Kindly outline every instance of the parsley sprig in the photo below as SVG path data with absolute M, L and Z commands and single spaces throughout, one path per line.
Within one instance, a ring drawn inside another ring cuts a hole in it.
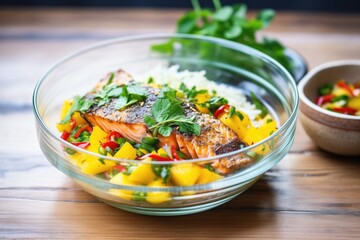
M 200 125 L 195 122 L 195 116 L 189 118 L 184 115 L 184 109 L 181 104 L 181 101 L 177 100 L 174 96 L 172 91 L 168 91 L 166 88 L 164 92 L 163 90 L 159 95 L 151 109 L 152 116 L 145 116 L 144 120 L 149 129 L 152 131 L 155 137 L 158 133 L 166 137 L 170 135 L 172 131 L 172 127 L 178 126 L 181 132 L 189 133 L 191 134 L 200 135 L 201 129 Z
M 118 97 L 116 101 L 115 108 L 121 110 L 131 105 L 142 101 L 146 99 L 147 93 L 146 89 L 144 87 L 134 84 L 130 85 L 127 85 L 129 86 L 123 85 L 121 88 L 121 92 Z

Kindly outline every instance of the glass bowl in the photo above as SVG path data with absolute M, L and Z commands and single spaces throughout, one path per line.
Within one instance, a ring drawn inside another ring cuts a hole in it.
M 282 66 L 269 57 L 247 46 L 215 38 L 191 35 L 155 34 L 120 38 L 104 42 L 79 51 L 65 58 L 53 66 L 40 80 L 34 90 L 33 103 L 37 132 L 41 149 L 48 160 L 58 169 L 74 180 L 86 191 L 108 204 L 124 210 L 141 214 L 166 216 L 190 214 L 213 208 L 232 199 L 250 187 L 268 170 L 278 163 L 288 152 L 294 139 L 299 99 L 294 79 Z M 106 73 L 122 68 L 131 74 L 139 74 L 159 65 L 179 65 L 180 69 L 187 69 L 192 71 L 205 70 L 208 79 L 242 89 L 243 93 L 249 97 L 251 91 L 264 103 L 278 123 L 278 130 L 269 137 L 255 144 L 236 151 L 212 157 L 173 162 L 140 162 L 144 167 L 172 167 L 185 164 L 202 165 L 216 161 L 220 159 L 229 163 L 241 159 L 244 155 L 252 156 L 253 161 L 223 178 L 213 182 L 188 186 L 153 186 L 131 185 L 125 182 L 111 182 L 98 176 L 91 176 L 82 172 L 65 152 L 64 148 L 72 149 L 86 158 L 101 158 L 127 166 L 141 164 L 136 160 L 128 160 L 102 156 L 76 147 L 61 139 L 55 125 L 59 122 L 59 113 L 63 101 L 77 95 L 85 94 Z M 155 51 L 153 46 L 170 40 L 174 48 L 171 53 L 162 53 Z

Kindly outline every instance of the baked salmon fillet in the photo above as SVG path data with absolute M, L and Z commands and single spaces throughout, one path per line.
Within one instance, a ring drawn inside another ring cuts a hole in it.
M 159 147 L 166 145 L 172 146 L 179 150 L 190 158 L 204 158 L 235 151 L 246 145 L 238 136 L 235 132 L 224 124 L 218 119 L 210 115 L 199 112 L 191 102 L 185 102 L 181 104 L 184 109 L 184 115 L 189 118 L 194 118 L 196 123 L 202 128 L 199 135 L 181 132 L 178 127 L 173 127 L 173 131 L 170 135 L 165 137 L 160 134 L 156 136 L 159 140 Z M 153 134 L 148 128 L 144 120 L 145 116 L 151 115 L 151 109 L 155 102 L 161 90 L 158 88 L 148 86 L 144 86 L 147 92 L 147 97 L 142 101 L 129 106 L 122 110 L 115 109 L 116 99 L 110 99 L 109 102 L 101 106 L 94 105 L 85 112 L 84 116 L 91 124 L 99 127 L 106 132 L 117 131 L 125 138 L 138 143 L 145 137 L 153 136 Z M 131 83 L 133 78 L 123 70 L 119 70 L 112 75 L 108 75 L 104 78 L 96 85 L 94 90 L 85 95 L 84 99 L 94 99 L 96 91 L 102 89 L 108 82 L 111 77 L 112 84 L 123 85 Z M 222 172 L 226 173 L 229 168 L 220 161 L 216 166 Z M 253 160 L 246 156 L 242 156 L 243 162 L 249 162 Z

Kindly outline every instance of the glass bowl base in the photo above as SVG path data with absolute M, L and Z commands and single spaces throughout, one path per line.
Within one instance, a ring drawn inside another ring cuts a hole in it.
M 200 205 L 184 207 L 170 208 L 147 208 L 136 206 L 128 206 L 115 202 L 99 199 L 103 202 L 109 205 L 122 210 L 138 214 L 154 216 L 177 216 L 193 214 L 208 210 L 214 208 L 227 202 L 231 200 L 235 197 L 240 194 L 241 193 L 239 193 L 217 201 L 204 204 Z

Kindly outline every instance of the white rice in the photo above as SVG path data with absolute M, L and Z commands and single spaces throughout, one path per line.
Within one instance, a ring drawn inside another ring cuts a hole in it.
M 254 125 L 258 125 L 257 121 L 254 120 L 256 116 L 262 112 L 255 108 L 256 107 L 247 100 L 241 89 L 236 88 L 223 84 L 219 84 L 209 80 L 205 76 L 206 72 L 204 70 L 202 71 L 192 72 L 187 70 L 179 71 L 179 66 L 175 65 L 168 67 L 159 65 L 142 75 L 134 76 L 135 81 L 147 83 L 150 77 L 153 78 L 154 82 L 161 85 L 166 84 L 170 87 L 175 89 L 179 89 L 180 84 L 183 83 L 189 88 L 195 86 L 197 90 L 207 89 L 211 93 L 212 91 L 216 91 L 217 95 L 224 98 L 228 100 L 230 105 L 234 106 L 248 115 Z

